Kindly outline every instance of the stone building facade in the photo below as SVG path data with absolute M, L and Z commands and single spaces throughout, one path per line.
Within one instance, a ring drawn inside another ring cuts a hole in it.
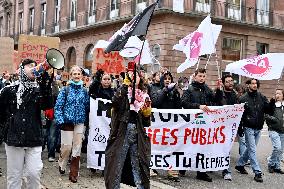
M 161 48 L 159 60 L 162 66 L 167 67 L 177 78 L 182 75 L 189 77 L 195 68 L 188 69 L 183 74 L 176 74 L 176 68 L 184 61 L 185 57 L 181 52 L 173 51 L 172 48 L 182 37 L 195 30 L 209 12 L 212 18 L 212 23 L 224 25 L 218 39 L 216 47 L 217 53 L 211 56 L 207 67 L 208 71 L 208 84 L 213 87 L 218 77 L 218 73 L 216 63 L 216 59 L 220 67 L 220 74 L 224 71 L 227 64 L 231 62 L 258 54 L 270 52 L 284 52 L 284 0 L 182 0 L 160 0 L 159 6 L 156 11 L 151 22 L 147 36 L 151 47 L 155 44 L 159 44 Z M 15 40 L 15 48 L 17 48 L 17 38 L 20 33 L 37 35 L 56 36 L 61 37 L 60 49 L 65 56 L 68 66 L 75 64 L 89 68 L 91 68 L 92 56 L 92 50 L 96 42 L 101 39 L 107 39 L 132 18 L 135 14 L 154 2 L 154 0 L 0 0 L 0 22 L 1 36 L 12 36 Z M 261 89 L 266 95 L 271 96 L 276 87 L 277 81 L 262 81 Z M 184 13 L 175 12 L 176 3 L 183 2 Z M 205 56 L 201 58 L 200 67 L 204 67 L 209 56 Z M 235 75 L 236 82 L 242 82 L 246 79 Z M 281 79 L 280 85 L 284 84 Z

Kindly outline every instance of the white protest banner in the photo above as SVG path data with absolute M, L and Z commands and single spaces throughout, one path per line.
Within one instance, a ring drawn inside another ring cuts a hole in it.
M 243 104 L 218 107 L 210 107 L 216 111 L 208 113 L 204 113 L 200 110 L 178 109 L 180 110 L 167 110 L 153 109 L 151 121 L 151 127 L 145 128 L 151 142 L 151 160 L 150 164 L 152 169 L 178 170 L 214 171 L 228 169 L 230 161 L 230 153 L 244 109 Z M 105 160 L 104 151 L 109 133 L 110 115 L 110 110 L 111 106 L 110 101 L 102 100 L 95 100 L 91 99 L 90 126 L 88 149 L 88 154 L 87 167 L 103 170 Z
M 284 53 L 267 53 L 269 54 L 265 54 L 257 56 L 256 56 L 238 61 L 232 63 L 227 65 L 225 71 L 248 77 L 257 79 L 262 80 L 266 80 L 279 79 L 281 76 L 284 65 Z
M 89 133 L 88 141 L 87 154 L 87 167 L 89 168 L 93 168 L 102 170 L 104 169 L 105 161 L 105 149 L 107 144 L 107 140 L 109 136 L 110 130 L 109 123 L 110 125 L 111 118 L 110 120 L 111 105 L 111 101 L 103 99 L 99 99 L 95 100 L 92 98 L 90 98 L 90 105 L 89 128 L 90 126 Z

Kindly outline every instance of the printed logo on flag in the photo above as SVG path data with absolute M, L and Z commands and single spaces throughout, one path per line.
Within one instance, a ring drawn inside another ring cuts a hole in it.
M 268 57 L 258 56 L 251 58 L 247 60 L 248 64 L 247 64 L 241 68 L 245 73 L 250 75 L 251 76 L 263 76 L 267 75 L 271 68 Z
M 190 58 L 194 58 L 194 59 L 199 57 L 201 46 L 201 41 L 203 37 L 203 33 L 198 32 L 194 32 L 190 42 Z

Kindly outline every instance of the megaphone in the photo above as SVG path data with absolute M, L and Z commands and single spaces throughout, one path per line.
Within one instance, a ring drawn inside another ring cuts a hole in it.
M 32 68 L 32 73 L 33 73 L 35 77 L 40 77 L 42 73 L 43 73 L 49 69 L 51 68 L 56 69 L 63 69 L 65 64 L 65 60 L 63 55 L 58 49 L 52 48 L 48 50 L 46 54 L 46 60 L 43 62 Z

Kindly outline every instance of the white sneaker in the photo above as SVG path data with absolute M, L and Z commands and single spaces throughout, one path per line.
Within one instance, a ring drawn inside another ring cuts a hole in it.
M 157 172 L 156 174 L 151 168 L 150 171 L 150 176 L 153 177 L 157 176 Z
M 48 160 L 50 162 L 54 162 L 55 160 L 55 158 L 51 157 L 49 157 Z
M 232 181 L 232 177 L 231 173 L 228 173 L 224 175 L 224 180 Z

